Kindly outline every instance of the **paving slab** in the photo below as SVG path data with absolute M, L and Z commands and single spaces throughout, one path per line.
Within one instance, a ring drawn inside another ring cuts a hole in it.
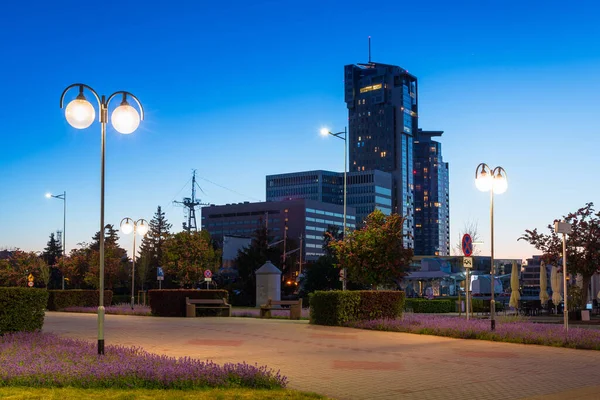
M 243 361 L 267 366 L 280 371 L 289 378 L 290 388 L 316 392 L 339 400 L 362 399 L 487 399 L 494 400 L 507 399 L 550 400 L 561 399 L 600 400 L 600 351 L 580 350 L 450 338 L 392 332 L 383 332 L 311 325 L 304 321 L 225 317 L 183 318 L 166 318 L 135 316 L 107 315 L 105 323 L 105 345 L 139 346 L 150 352 L 178 357 L 184 356 L 221 363 Z M 97 318 L 95 314 L 47 312 L 43 331 L 96 342 L 97 338 Z

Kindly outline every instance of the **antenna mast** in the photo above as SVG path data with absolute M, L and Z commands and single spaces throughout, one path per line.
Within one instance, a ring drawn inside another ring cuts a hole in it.
M 368 63 L 371 63 L 371 36 L 368 36 Z
M 192 183 L 192 193 L 191 198 L 189 197 L 183 198 L 183 201 L 175 201 L 175 203 L 182 204 L 186 210 L 187 222 L 183 222 L 183 229 L 189 233 L 192 231 L 197 231 L 197 227 L 195 211 L 197 206 L 202 205 L 208 205 L 200 202 L 196 197 L 196 181 L 195 177 L 196 171 L 194 168 L 193 172 Z

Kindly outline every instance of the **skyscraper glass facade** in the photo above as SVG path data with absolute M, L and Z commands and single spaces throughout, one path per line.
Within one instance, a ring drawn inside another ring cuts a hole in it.
M 376 63 L 354 64 L 345 66 L 345 100 L 348 109 L 349 127 L 349 162 L 351 171 L 366 171 L 378 169 L 392 174 L 393 182 L 391 211 L 407 217 L 403 232 L 409 236 L 405 242 L 407 246 L 412 247 L 413 219 L 413 135 L 417 129 L 418 106 L 417 87 L 417 78 L 398 66 Z
M 431 138 L 441 136 L 443 131 L 425 131 L 419 130 L 415 138 L 414 145 L 415 156 L 413 173 L 414 177 L 414 196 L 415 200 L 414 227 L 415 236 L 414 251 L 415 255 L 432 255 L 445 256 L 450 255 L 449 210 L 449 178 L 448 163 L 443 162 L 441 144 Z

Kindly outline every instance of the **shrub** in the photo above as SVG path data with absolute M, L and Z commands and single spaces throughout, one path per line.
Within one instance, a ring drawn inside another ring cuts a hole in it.
M 76 289 L 74 290 L 49 290 L 48 306 L 47 307 L 49 311 L 56 311 L 61 310 L 67 307 L 73 307 L 77 306 L 82 307 L 98 307 L 99 303 L 99 290 L 82 290 Z M 104 306 L 106 307 L 111 305 L 113 292 L 109 290 L 104 290 Z
M 339 326 L 351 321 L 357 320 L 357 312 L 360 302 L 360 295 L 358 291 L 315 291 L 309 295 L 310 309 L 310 324 Z
M 410 308 L 416 313 L 449 313 L 455 311 L 455 300 L 441 299 L 437 300 L 417 299 L 411 299 L 405 299 L 405 306 L 407 309 Z
M 177 317 L 185 317 L 186 313 L 185 305 L 186 297 L 193 299 L 223 299 L 228 300 L 228 292 L 225 290 L 205 290 L 183 289 L 163 289 L 161 290 L 148 290 L 149 302 L 152 314 L 156 316 Z M 215 315 L 221 310 L 215 309 L 199 309 L 198 312 L 202 315 Z
M 376 318 L 396 318 L 402 315 L 404 300 L 404 292 L 396 291 L 315 291 L 309 295 L 310 307 L 310 322 L 314 324 L 339 326 L 351 321 L 362 320 L 368 320 Z
M 0 335 L 6 332 L 31 331 L 42 330 L 45 312 L 48 299 L 48 291 L 43 289 L 27 288 L 13 288 L 0 288 Z
M 481 312 L 485 313 L 490 311 L 490 300 L 476 299 L 472 299 L 472 308 L 473 312 Z M 495 301 L 495 310 L 497 311 L 501 311 L 505 308 L 504 307 L 502 303 L 498 301 Z
M 405 297 L 405 293 L 401 291 L 368 291 L 359 291 L 360 297 L 360 303 L 357 316 L 357 320 L 366 320 L 384 318 L 394 319 L 401 316 L 404 308 Z

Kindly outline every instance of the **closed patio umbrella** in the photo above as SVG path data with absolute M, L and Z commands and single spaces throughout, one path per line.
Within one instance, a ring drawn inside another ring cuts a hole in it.
M 541 301 L 541 304 L 544 305 L 548 302 L 549 298 L 547 291 L 547 272 L 545 263 L 542 261 L 540 264 L 540 293 L 539 297 Z
M 511 295 L 509 303 L 510 307 L 518 308 L 520 296 L 519 291 L 519 286 L 518 267 L 516 261 L 512 261 L 511 284 Z
M 562 299 L 561 292 L 560 294 L 561 287 L 559 279 L 559 275 L 556 266 L 553 266 L 551 272 L 551 281 L 552 297 L 552 301 L 555 307 L 555 309 L 557 308 Z

